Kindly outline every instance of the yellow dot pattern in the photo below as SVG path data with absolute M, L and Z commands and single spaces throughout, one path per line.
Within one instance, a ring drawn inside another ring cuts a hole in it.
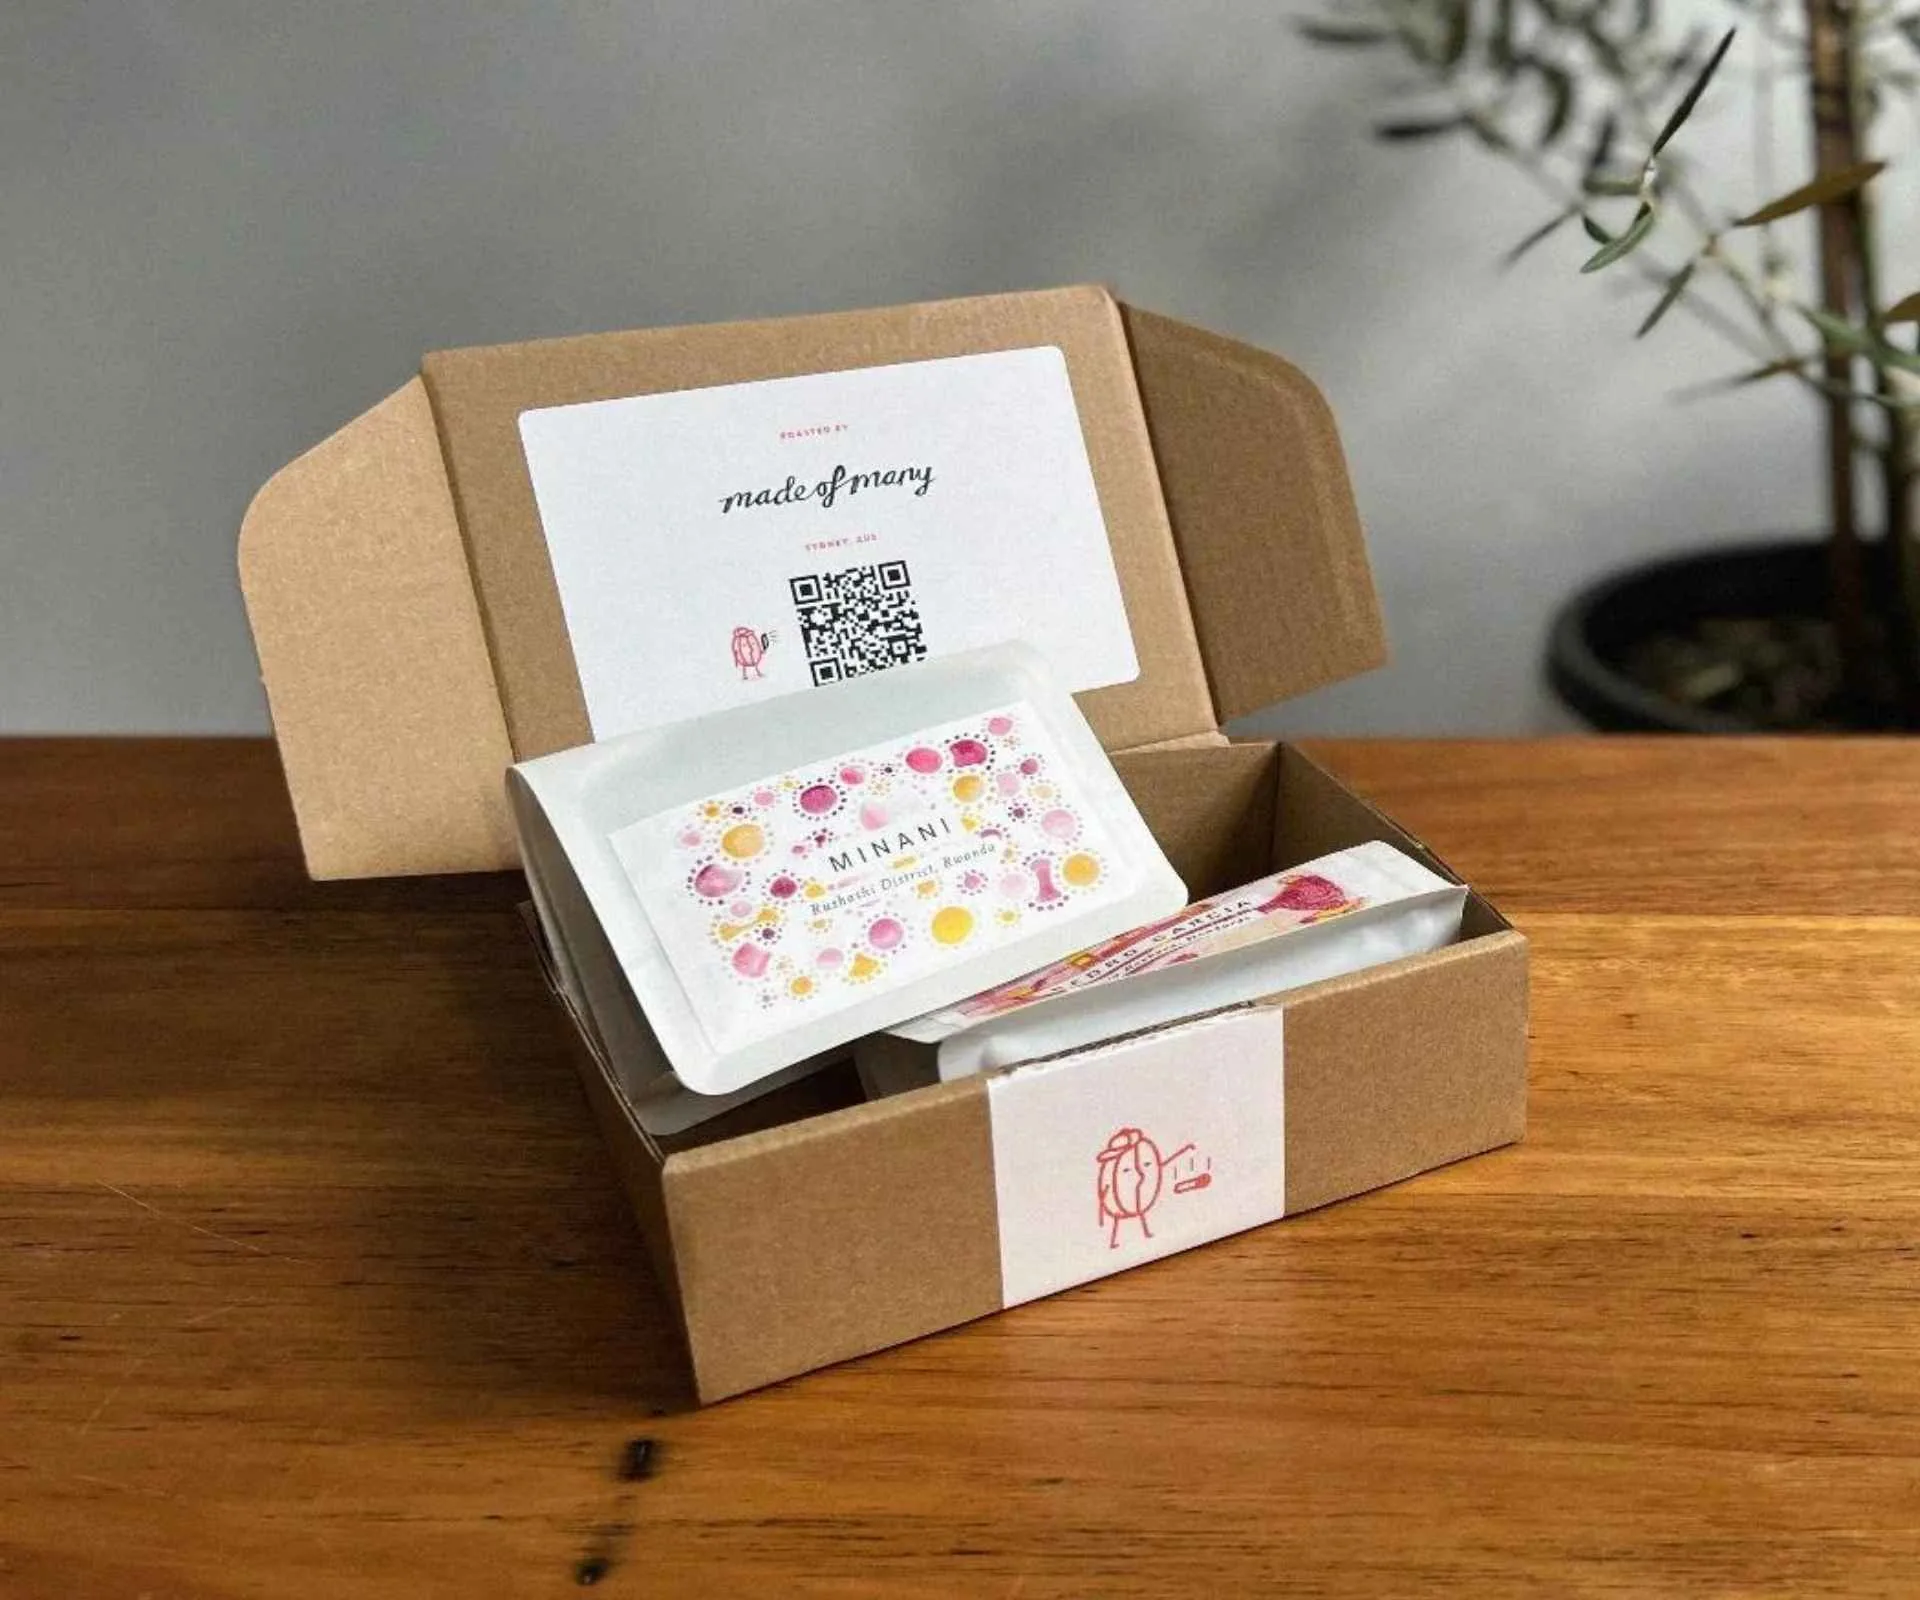
M 1084 853 L 1076 853 L 1067 857 L 1062 865 L 1062 873 L 1068 883 L 1077 888 L 1085 888 L 1097 882 L 1101 874 L 1100 864 L 1094 856 Z
M 765 832 L 758 824 L 742 823 L 728 829 L 721 837 L 721 849 L 732 858 L 742 860 L 758 855 L 765 847 Z
M 936 912 L 931 923 L 931 935 L 937 943 L 952 946 L 963 942 L 972 934 L 975 919 L 972 912 L 965 907 L 949 905 Z

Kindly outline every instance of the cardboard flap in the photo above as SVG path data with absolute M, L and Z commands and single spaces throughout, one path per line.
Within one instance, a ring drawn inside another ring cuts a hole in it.
M 638 331 L 433 354 L 416 380 L 276 475 L 256 498 L 242 526 L 241 579 L 310 872 L 321 878 L 507 869 L 518 863 L 501 781 L 508 764 L 587 738 L 583 701 L 516 424 L 527 408 L 1001 349 L 1053 345 L 1063 350 L 1141 668 L 1138 679 L 1077 697 L 1109 750 L 1217 739 L 1217 723 L 1380 664 L 1382 626 L 1337 435 L 1325 401 L 1302 373 L 1269 354 L 1118 303 L 1095 286 L 758 322 Z
M 241 526 L 240 577 L 309 871 L 317 878 L 499 870 L 518 864 L 501 775 L 512 758 L 425 385 L 418 378 L 275 475 L 256 496 Z
M 1132 307 L 1123 307 L 1140 391 L 1218 719 L 1223 722 L 1379 666 L 1386 658 L 1382 621 L 1338 434 L 1328 404 L 1304 373 L 1271 354 Z

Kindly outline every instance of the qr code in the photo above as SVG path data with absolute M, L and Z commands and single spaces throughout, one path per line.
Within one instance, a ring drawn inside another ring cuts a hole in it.
M 928 654 L 907 562 L 897 560 L 790 578 L 789 584 L 812 682 L 817 686 L 923 659 Z

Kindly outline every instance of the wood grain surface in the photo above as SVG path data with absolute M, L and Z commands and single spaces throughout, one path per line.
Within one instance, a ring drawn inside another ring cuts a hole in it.
M 513 879 L 312 886 L 302 876 L 270 746 L 251 742 L 0 743 L 0 1597 L 555 1595 L 874 1596 L 1915 1594 L 1920 1581 L 1920 748 L 1906 743 L 1571 741 L 1539 743 L 1327 743 L 1313 748 L 1495 897 L 1536 940 L 1531 1133 L 1525 1145 L 713 1409 L 690 1410 L 671 1335 L 512 912 Z M 651 1476 L 622 1480 L 620 1453 L 636 1437 L 658 1441 Z

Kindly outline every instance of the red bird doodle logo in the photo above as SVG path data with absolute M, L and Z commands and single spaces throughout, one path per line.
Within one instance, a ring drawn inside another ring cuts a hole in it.
M 1122 1222 L 1137 1221 L 1144 1239 L 1153 1238 L 1147 1216 L 1166 1192 L 1180 1194 L 1206 1189 L 1212 1182 L 1210 1158 L 1199 1157 L 1191 1141 L 1166 1154 L 1138 1127 L 1121 1127 L 1113 1133 L 1096 1156 L 1099 1225 L 1108 1229 L 1109 1249 L 1118 1248 Z
M 761 632 L 743 626 L 734 628 L 731 637 L 731 658 L 739 670 L 742 681 L 762 678 L 761 664 L 768 650 L 777 638 L 777 633 L 770 631 Z

